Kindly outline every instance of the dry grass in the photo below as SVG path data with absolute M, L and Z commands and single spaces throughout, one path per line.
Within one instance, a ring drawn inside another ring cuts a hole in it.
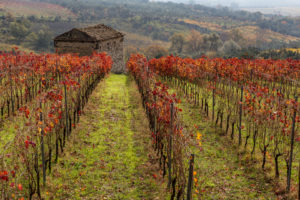
M 196 25 L 200 27 L 210 29 L 208 30 L 220 32 L 223 31 L 221 26 L 217 24 L 208 22 L 200 21 L 198 21 L 190 19 L 179 19 L 179 21 L 184 21 L 186 23 Z
M 9 12 L 18 16 L 27 16 L 34 15 L 40 17 L 42 16 L 47 17 L 54 17 L 59 16 L 65 19 L 69 17 L 74 18 L 76 17 L 76 15 L 68 9 L 58 5 L 48 3 L 31 1 L 21 0 L 4 0 L 0 2 L 0 8 L 4 9 L 4 11 Z
M 154 40 L 150 37 L 144 36 L 139 34 L 126 32 L 122 32 L 126 34 L 125 41 L 125 46 L 131 45 L 129 46 L 134 46 L 140 49 L 144 49 L 151 45 L 159 45 L 164 47 L 169 48 L 170 44 L 169 42 L 165 42 L 160 40 Z
M 262 40 L 267 42 L 271 42 L 273 38 L 274 39 L 284 41 L 286 42 L 291 41 L 299 41 L 300 39 L 300 38 L 292 36 L 285 35 L 269 30 L 263 30 L 256 26 L 242 26 L 244 27 L 240 27 L 239 29 L 245 38 L 250 42 L 254 42 L 258 40 Z

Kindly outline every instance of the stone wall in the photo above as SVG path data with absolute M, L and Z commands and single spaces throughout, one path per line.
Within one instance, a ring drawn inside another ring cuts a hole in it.
M 112 58 L 114 63 L 111 71 L 118 74 L 120 73 L 124 73 L 126 72 L 123 54 L 124 54 L 123 49 L 123 38 L 116 38 L 118 39 L 113 39 L 104 41 L 99 44 L 98 48 L 98 52 L 102 52 L 104 51 L 108 53 Z
M 96 46 L 96 44 L 95 43 L 87 42 L 57 42 L 56 45 L 56 49 L 57 53 L 61 54 L 66 53 L 79 53 L 80 56 L 84 56 L 91 55 L 93 52 Z

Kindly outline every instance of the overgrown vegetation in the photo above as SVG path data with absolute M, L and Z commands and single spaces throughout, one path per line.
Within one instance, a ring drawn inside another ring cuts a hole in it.
M 0 42 L 4 43 L 8 43 L 14 45 L 19 45 L 26 48 L 33 49 L 31 50 L 42 52 L 53 51 L 53 44 L 52 40 L 54 36 L 52 30 L 48 27 L 44 25 L 36 26 L 38 25 L 35 20 L 37 18 L 15 17 L 9 14 L 0 17 Z M 9 51 L 10 49 L 6 49 Z

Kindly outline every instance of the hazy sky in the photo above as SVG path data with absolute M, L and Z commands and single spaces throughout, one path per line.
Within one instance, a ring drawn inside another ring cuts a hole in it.
M 230 4 L 234 2 L 238 4 L 241 7 L 269 7 L 286 6 L 284 7 L 291 6 L 300 6 L 300 0 L 152 0 L 155 1 L 170 1 L 187 3 L 192 2 L 198 3 L 200 4 L 214 6 L 220 4 L 225 6 L 229 6 Z

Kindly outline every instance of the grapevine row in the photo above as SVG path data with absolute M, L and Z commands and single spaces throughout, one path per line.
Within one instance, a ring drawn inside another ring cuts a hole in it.
M 149 61 L 149 68 L 176 87 L 182 90 L 189 99 L 196 105 L 200 106 L 206 115 L 227 134 L 231 132 L 231 138 L 234 139 L 235 129 L 238 133 L 238 144 L 241 146 L 244 141 L 245 148 L 252 143 L 251 152 L 252 156 L 258 148 L 262 154 L 262 168 L 265 169 L 266 158 L 267 154 L 272 154 L 275 166 L 275 176 L 279 178 L 279 158 L 283 157 L 287 167 L 287 190 L 290 190 L 292 164 L 295 163 L 295 158 L 299 158 L 299 143 L 294 147 L 296 142 L 300 142 L 299 127 L 299 103 L 296 101 L 299 94 L 300 60 L 253 60 L 223 59 L 219 58 L 213 59 L 204 58 L 196 59 L 184 59 L 172 56 L 166 57 Z
M 193 176 L 194 156 L 187 143 L 188 137 L 184 134 L 179 115 L 180 110 L 176 105 L 180 103 L 180 99 L 177 98 L 175 93 L 171 95 L 168 91 L 169 88 L 159 80 L 159 78 L 149 67 L 147 59 L 141 55 L 132 55 L 127 64 L 127 67 L 137 83 L 140 92 L 142 97 L 144 107 L 150 122 L 150 128 L 152 132 L 153 145 L 159 157 L 159 163 L 163 173 L 163 176 L 168 175 L 168 188 L 171 193 L 171 199 L 183 199 L 186 192 L 187 194 L 187 198 L 190 199 L 194 180 Z
M 41 193 L 40 184 L 46 185 L 46 174 L 51 171 L 52 162 L 57 162 L 59 154 L 63 152 L 66 141 L 78 121 L 83 108 L 87 102 L 89 96 L 97 84 L 110 70 L 112 65 L 112 61 L 110 57 L 103 53 L 101 54 L 95 54 L 90 57 L 80 57 L 73 55 L 48 55 L 20 54 L 3 55 L 7 60 L 5 66 L 9 66 L 8 68 L 2 67 L 3 80 L 13 83 L 13 91 L 12 95 L 4 95 L 2 99 L 12 99 L 17 98 L 18 91 L 25 91 L 23 105 L 19 104 L 19 112 L 15 112 L 13 118 L 15 126 L 13 132 L 12 140 L 8 141 L 1 150 L 0 159 L 0 181 L 1 199 L 7 199 L 11 197 L 20 198 L 24 196 L 31 198 L 36 195 L 41 199 Z M 9 119 L 5 119 L 6 123 L 10 125 Z M 11 127 L 3 127 L 7 131 Z M 7 74 L 12 74 L 8 79 Z M 36 66 L 31 64 L 36 62 Z M 4 130 L 0 134 L 5 134 Z M 35 83 L 30 85 L 28 82 Z M 13 71 L 10 69 L 19 69 Z

